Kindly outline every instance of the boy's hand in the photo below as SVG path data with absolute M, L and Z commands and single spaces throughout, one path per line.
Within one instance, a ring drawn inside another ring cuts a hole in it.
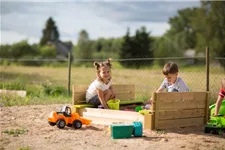
M 146 104 L 152 104 L 152 98 L 151 98 L 144 103 Z

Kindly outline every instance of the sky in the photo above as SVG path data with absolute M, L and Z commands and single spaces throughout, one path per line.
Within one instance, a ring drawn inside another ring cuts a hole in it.
M 42 35 L 42 31 L 48 18 L 52 17 L 55 22 L 59 32 L 61 41 L 72 41 L 75 45 L 79 36 L 79 32 L 84 29 L 88 32 L 90 39 L 97 39 L 101 37 L 106 38 L 116 38 L 125 36 L 128 26 L 132 35 L 133 33 L 142 26 L 145 26 L 152 36 L 162 36 L 170 27 L 168 23 L 169 18 L 177 15 L 177 11 L 181 9 L 200 6 L 200 2 L 196 0 L 184 1 L 170 1 L 166 0 L 162 1 L 140 1 L 116 0 L 112 1 L 108 0 L 85 0 L 81 1 L 77 0 L 33 0 L 9 0 L 5 1 L 1 0 L 0 7 L 1 5 L 1 44 L 10 44 L 24 40 L 28 40 L 29 44 L 38 43 Z

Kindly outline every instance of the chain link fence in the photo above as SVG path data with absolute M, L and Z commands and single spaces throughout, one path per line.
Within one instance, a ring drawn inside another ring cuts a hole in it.
M 147 98 L 151 97 L 152 93 L 159 87 L 164 79 L 164 76 L 162 72 L 163 65 L 168 61 L 172 61 L 178 64 L 179 68 L 179 72 L 178 75 L 183 79 L 190 89 L 190 91 L 206 91 L 206 64 L 205 66 L 206 58 L 204 57 L 194 57 L 190 58 L 184 57 L 172 57 L 168 58 L 145 58 L 123 59 L 112 59 L 113 68 L 112 72 L 113 84 L 135 84 L 136 94 L 136 98 Z M 209 89 L 211 95 L 210 99 L 215 101 L 220 87 L 221 81 L 225 76 L 224 68 L 218 63 L 219 59 L 210 59 Z M 80 73 L 75 71 L 78 68 L 72 68 L 72 79 L 73 83 L 71 84 L 89 84 L 96 78 L 95 73 L 94 66 L 93 69 L 86 69 L 82 71 L 83 73 L 82 78 Z M 78 59 L 73 63 L 87 63 L 92 64 L 94 60 L 86 60 Z M 138 66 L 138 68 L 133 67 L 129 68 L 125 68 L 121 66 L 122 62 L 128 62 L 133 66 Z M 148 61 L 153 61 L 149 63 L 157 64 L 161 64 L 161 66 L 155 65 L 150 66 L 146 65 Z M 73 78 L 79 78 L 82 80 L 74 80 Z M 95 60 L 100 62 L 106 60 Z
M 136 98 L 147 99 L 151 96 L 154 91 L 159 87 L 164 79 L 164 75 L 162 73 L 162 69 L 164 64 L 169 61 L 172 61 L 178 64 L 179 68 L 179 76 L 183 79 L 190 89 L 190 91 L 206 91 L 206 57 L 194 57 L 190 58 L 184 57 L 170 57 L 168 58 L 141 58 L 119 59 L 112 59 L 112 66 L 113 64 L 112 74 L 113 84 L 134 84 L 136 92 Z M 21 69 L 20 73 L 24 74 L 26 79 L 29 83 L 36 84 L 42 84 L 48 82 L 54 84 L 63 86 L 67 88 L 68 82 L 68 69 L 65 65 L 67 64 L 67 60 L 61 60 L 62 63 L 64 61 L 64 67 L 36 67 L 26 68 L 30 71 L 22 70 Z M 97 60 L 91 59 L 74 59 L 72 63 L 71 74 L 71 81 L 70 85 L 79 84 L 84 84 L 89 85 L 96 77 L 96 73 L 93 64 L 94 61 L 101 62 L 107 59 L 101 59 Z M 221 81 L 225 76 L 225 72 L 224 68 L 220 65 L 219 61 L 225 61 L 225 58 L 214 58 L 210 60 L 209 75 L 209 90 L 211 94 L 210 100 L 215 101 L 220 87 Z M 7 81 L 7 77 L 13 74 L 9 74 L 3 70 L 0 72 L 6 75 L 0 77 L 1 80 Z M 56 62 L 56 60 L 46 60 L 41 60 L 49 63 L 52 62 Z M 9 78 L 18 78 L 17 74 L 12 75 L 16 77 Z M 25 59 L 21 60 L 15 60 L 17 61 L 26 61 Z M 27 61 L 32 61 L 32 59 L 28 59 Z M 123 67 L 127 65 L 128 63 L 128 67 Z

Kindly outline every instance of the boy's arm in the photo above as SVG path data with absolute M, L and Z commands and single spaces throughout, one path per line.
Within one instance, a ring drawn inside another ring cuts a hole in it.
M 160 87 L 154 92 L 158 92 L 156 93 L 160 92 L 163 92 L 164 88 Z M 148 101 L 147 99 L 147 103 L 150 104 L 152 103 L 152 96 Z
M 163 92 L 164 88 L 161 87 L 157 89 L 156 92 Z
M 181 81 L 179 85 L 179 92 L 189 92 L 189 88 L 188 87 L 182 79 L 180 77 Z
M 100 101 L 104 108 L 108 109 L 108 107 L 104 99 L 104 95 L 102 90 L 98 89 L 97 90 L 98 97 Z

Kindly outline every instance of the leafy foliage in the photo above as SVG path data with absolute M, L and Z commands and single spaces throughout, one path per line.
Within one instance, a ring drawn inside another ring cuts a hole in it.
M 5 130 L 1 132 L 9 135 L 17 136 L 21 134 L 23 134 L 29 131 L 25 129 L 13 129 L 9 130 Z
M 141 27 L 141 29 L 137 30 L 135 36 L 133 37 L 130 36 L 129 29 L 128 29 L 126 34 L 123 39 L 123 42 L 121 48 L 120 55 L 119 53 L 120 59 L 142 58 L 152 58 L 153 56 L 152 43 L 153 41 L 151 37 L 150 38 L 150 33 L 147 32 L 145 27 Z M 132 61 L 126 60 L 128 61 L 122 61 L 121 64 L 126 67 L 133 67 L 138 68 L 143 65 L 150 65 L 152 64 L 152 60 L 142 60 L 137 62 L 139 63 L 135 63 L 132 59 Z
M 26 88 L 24 83 L 20 82 L 11 82 L 5 83 L 1 82 L 0 85 L 0 89 L 15 90 L 25 90 Z
M 197 31 L 193 30 L 191 19 L 192 21 L 192 18 L 197 11 L 197 8 L 185 8 L 187 9 L 180 10 L 178 11 L 178 15 L 169 19 L 169 23 L 171 27 L 165 35 L 172 39 L 170 40 L 176 42 L 173 44 L 178 45 L 174 48 L 177 48 L 176 51 L 179 49 L 181 50 L 192 49 L 195 47 L 196 43 L 196 32 Z
M 64 87 L 60 86 L 53 86 L 45 84 L 43 84 L 40 90 L 40 94 L 41 94 L 49 96 L 56 96 L 65 95 L 66 93 L 66 89 Z
M 56 24 L 55 26 L 55 22 L 51 16 L 47 21 L 45 27 L 42 32 L 43 34 L 39 44 L 42 46 L 47 44 L 49 40 L 50 41 L 55 41 L 59 39 L 59 34 Z
M 44 58 L 55 58 L 56 56 L 56 48 L 53 46 L 44 46 L 40 48 L 40 55 Z
M 196 48 L 199 52 L 203 50 L 203 45 L 209 46 L 211 50 L 211 57 L 225 57 L 225 12 L 224 10 L 225 6 L 225 2 L 223 1 L 206 1 L 201 2 L 201 8 L 198 9 L 198 11 L 193 19 L 193 22 L 194 30 L 198 31 L 198 36 Z M 225 61 L 221 59 L 220 63 L 224 68 L 225 70 Z
M 76 52 L 75 57 L 82 59 L 88 59 L 92 58 L 91 44 L 92 44 L 90 40 L 89 41 L 89 36 L 87 32 L 84 30 L 82 30 L 79 35 L 77 47 L 77 54 Z

